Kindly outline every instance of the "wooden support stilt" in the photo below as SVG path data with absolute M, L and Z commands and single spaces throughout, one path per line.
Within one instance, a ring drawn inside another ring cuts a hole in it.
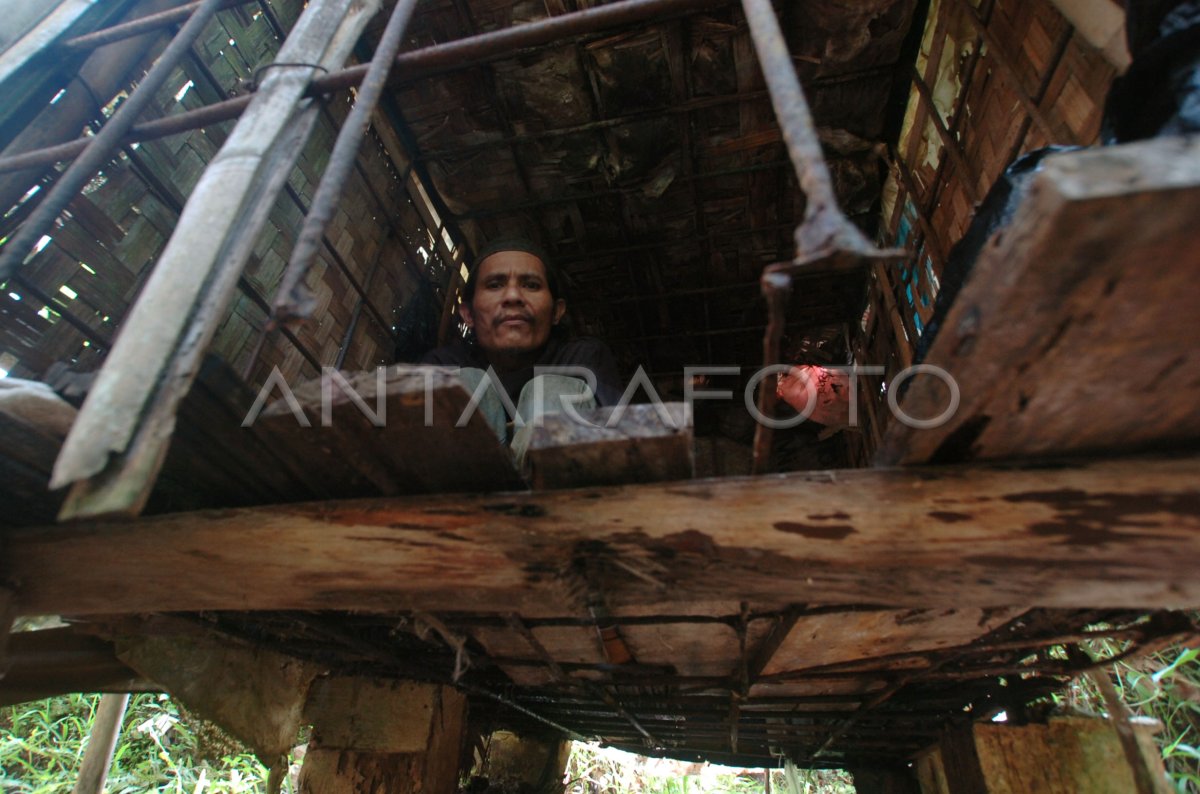
M 912 769 L 902 766 L 870 767 L 856 767 L 849 770 L 853 777 L 855 791 L 859 794 L 920 794 L 916 778 Z
M 366 794 L 370 792 L 452 794 L 457 786 L 460 754 L 466 719 L 466 698 L 451 687 L 411 682 L 396 682 L 357 678 L 329 678 L 315 687 L 305 716 L 313 722 L 313 736 L 300 774 L 300 791 L 305 794 Z
M 480 776 L 486 778 L 492 790 L 513 790 L 526 791 L 532 794 L 555 794 L 563 790 L 563 776 L 570 754 L 570 742 L 562 735 L 550 733 L 538 734 L 518 734 L 507 731 L 496 731 L 486 738 L 486 756 L 480 768 Z
M 128 693 L 110 693 L 102 696 L 93 720 L 90 735 L 78 779 L 71 794 L 102 794 L 112 761 L 121 726 L 130 697 Z
M 1112 721 L 1087 718 L 1057 718 L 1044 725 L 1013 726 L 1001 723 L 981 723 L 968 726 L 945 737 L 939 745 L 919 757 L 916 765 L 921 794 L 984 794 L 1036 791 L 1046 794 L 1073 794 L 1078 791 L 1093 794 L 1123 794 L 1136 790 L 1134 773 L 1121 750 L 1119 738 Z M 1159 761 L 1152 775 L 1155 793 L 1167 794 L 1166 774 Z M 1137 731 L 1138 741 L 1146 746 L 1148 757 L 1158 758 L 1149 727 Z

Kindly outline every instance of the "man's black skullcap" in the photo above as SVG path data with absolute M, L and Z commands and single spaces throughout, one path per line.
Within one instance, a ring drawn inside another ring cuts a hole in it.
M 545 264 L 549 265 L 549 259 L 544 249 L 535 242 L 527 238 L 519 237 L 508 237 L 490 241 L 481 249 L 475 258 L 476 265 L 492 254 L 505 251 L 519 251 L 528 253 L 537 257 Z

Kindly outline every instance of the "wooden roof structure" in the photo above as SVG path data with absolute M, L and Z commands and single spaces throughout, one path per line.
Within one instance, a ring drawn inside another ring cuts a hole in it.
M 1052 162 L 1011 235 L 989 245 L 926 362 L 951 371 L 961 391 L 957 414 L 926 431 L 897 420 L 895 398 L 932 309 L 945 258 L 990 184 L 1015 155 L 1046 143 L 1094 144 L 1114 65 L 1047 0 L 888 0 L 780 3 L 777 10 L 788 56 L 807 95 L 840 209 L 871 239 L 909 249 L 903 260 L 793 274 L 777 340 L 782 361 L 879 367 L 861 378 L 857 430 L 781 430 L 757 464 L 743 402 L 696 402 L 682 431 L 593 441 L 592 479 L 539 474 L 531 492 L 483 426 L 421 428 L 425 399 L 450 416 L 468 397 L 458 384 L 403 366 L 350 378 L 369 403 L 378 390 L 393 422 L 378 433 L 342 393 L 332 428 L 300 428 L 282 401 L 242 428 L 264 385 L 277 375 L 317 417 L 322 367 L 353 373 L 411 360 L 449 334 L 466 264 L 487 239 L 516 233 L 539 241 L 566 276 L 574 330 L 609 340 L 628 374 L 641 367 L 663 398 L 679 401 L 692 386 L 684 367 L 740 367 L 711 381 L 741 396 L 764 354 L 763 272 L 798 257 L 796 229 L 812 200 L 798 177 L 742 6 L 718 0 L 467 0 L 260 2 L 63 3 L 0 57 L 0 82 L 14 97 L 1 119 L 0 369 L 49 384 L 74 403 L 61 431 L 0 405 L 0 604 L 19 614 L 68 614 L 73 629 L 11 639 L 10 700 L 74 687 L 121 688 L 137 677 L 180 691 L 156 642 L 236 641 L 339 675 L 454 685 L 478 724 L 593 738 L 646 753 L 764 766 L 860 767 L 905 764 L 952 726 L 1026 706 L 1094 664 L 1067 650 L 1096 637 L 1126 640 L 1133 655 L 1195 633 L 1179 609 L 1200 604 L 1195 352 L 1197 251 L 1188 211 L 1200 194 L 1196 141 L 1158 141 L 1076 153 Z M 935 379 L 916 377 L 901 404 L 911 417 L 937 415 L 946 397 Z M 588 445 L 546 434 L 543 473 Z M 304 322 L 278 322 L 277 293 L 302 297 Z M 394 44 L 400 53 L 373 88 L 370 61 Z M 307 245 L 311 266 L 288 269 Z

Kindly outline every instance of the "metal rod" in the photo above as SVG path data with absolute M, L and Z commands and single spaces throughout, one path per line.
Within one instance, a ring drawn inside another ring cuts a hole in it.
M 391 326 L 377 307 L 370 301 L 366 289 L 358 280 L 340 253 L 328 238 L 322 232 L 320 240 L 330 257 L 352 288 L 365 303 L 366 311 L 384 333 L 395 341 L 396 334 L 392 330 Z M 304 215 L 308 215 L 309 209 L 299 194 L 289 183 L 285 183 L 284 188 L 289 197 Z M 272 311 L 268 309 L 268 316 L 271 317 Z M 268 327 L 276 324 L 268 322 Z M 278 294 L 282 295 L 282 288 Z
M 315 301 L 303 283 L 321 246 L 325 230 L 332 219 L 356 159 L 358 152 L 395 60 L 417 0 L 399 0 L 394 8 L 359 90 L 353 107 L 339 132 L 326 169 L 319 184 L 279 286 L 273 306 L 272 322 L 277 324 L 309 319 L 315 310 Z
M 754 101 L 768 97 L 765 89 L 741 94 L 726 94 L 695 99 L 684 102 L 563 127 L 514 134 L 451 148 L 426 149 L 419 160 L 425 162 L 447 157 L 458 158 L 495 148 L 509 146 L 515 143 L 526 143 L 568 136 L 586 132 L 599 131 L 626 124 L 655 119 L 674 114 L 686 114 L 698 110 Z
M 608 196 L 622 197 L 643 192 L 639 186 L 626 188 L 610 188 L 582 194 L 550 197 L 494 207 L 487 207 L 460 213 L 454 213 L 452 217 L 458 220 L 475 220 L 522 212 L 533 209 L 567 203 L 583 202 Z M 753 165 L 715 171 L 697 173 L 676 178 L 673 182 L 678 184 L 737 175 L 769 171 L 785 168 L 790 164 L 786 161 L 773 161 Z
M 175 8 L 148 15 L 99 30 L 67 39 L 58 44 L 57 48 L 67 52 L 79 52 L 97 48 L 104 45 L 136 36 L 146 32 L 154 31 L 185 20 L 202 5 L 202 0 L 198 0 Z M 253 0 L 224 0 L 220 9 L 230 8 L 246 4 Z
M 545 44 L 564 36 L 603 31 L 608 28 L 678 12 L 726 4 L 730 0 L 625 0 L 616 3 L 479 35 L 398 55 L 393 68 L 403 71 L 407 78 L 423 77 L 436 72 L 458 70 L 512 54 L 515 50 Z M 163 137 L 196 128 L 237 118 L 251 102 L 252 94 L 217 103 L 195 110 L 133 126 L 123 143 L 131 143 Z M 0 159 L 0 173 L 44 165 L 77 157 L 91 139 L 84 139 Z M 331 73 L 313 80 L 305 95 L 317 96 L 357 86 L 364 78 L 368 66 L 360 65 Z
M 767 305 L 768 320 L 763 339 L 763 369 L 777 365 L 781 357 L 781 341 L 787 325 L 786 316 L 787 301 L 791 294 L 792 282 L 789 274 L 768 269 L 762 276 L 762 293 Z M 772 418 L 777 401 L 777 377 L 764 379 L 759 385 L 757 408 L 759 415 L 754 438 L 751 474 L 763 474 L 769 467 L 771 449 L 774 429 L 764 422 L 763 418 Z
M 203 0 L 203 4 L 195 11 L 134 91 L 97 135 L 88 142 L 84 151 L 59 179 L 48 196 L 0 251 L 0 281 L 8 280 L 65 208 L 112 155 L 139 116 L 153 100 L 155 94 L 225 0 Z
M 837 250 L 860 252 L 865 255 L 876 257 L 879 253 L 841 213 L 813 119 L 776 15 L 770 0 L 741 0 L 751 35 L 789 155 L 806 198 L 804 221 L 796 233 L 798 258 L 811 257 L 821 252 Z
M 513 55 L 519 50 L 554 42 L 571 36 L 595 33 L 605 29 L 629 25 L 669 15 L 729 4 L 730 0 L 622 0 L 610 4 L 539 20 L 398 55 L 395 68 L 402 70 L 406 80 L 444 70 L 457 70 L 471 67 L 495 58 Z M 360 65 L 329 76 L 325 90 L 347 88 L 361 80 L 367 69 L 366 65 Z

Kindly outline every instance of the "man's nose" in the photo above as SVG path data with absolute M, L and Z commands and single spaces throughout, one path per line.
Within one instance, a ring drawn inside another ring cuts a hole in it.
M 502 294 L 502 299 L 504 303 L 524 303 L 524 296 L 518 283 L 513 282 L 509 282 L 505 287 Z

